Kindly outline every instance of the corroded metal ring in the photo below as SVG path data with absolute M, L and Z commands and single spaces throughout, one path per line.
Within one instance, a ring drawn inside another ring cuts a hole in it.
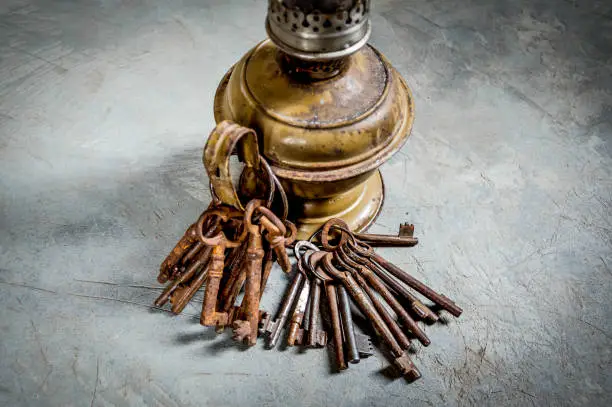
M 349 229 L 348 225 L 342 220 L 338 218 L 333 218 L 329 220 L 322 226 L 320 240 L 323 248 L 329 251 L 335 250 L 339 246 L 346 244 L 347 240 L 347 234 L 353 241 L 354 239 L 352 233 Z M 329 240 L 329 233 L 332 228 L 338 229 L 342 231 L 340 238 L 340 242 L 336 245 L 332 245 Z
M 218 124 L 211 133 L 204 148 L 203 161 L 206 170 L 209 177 L 212 196 L 217 198 L 222 202 L 240 209 L 244 209 L 233 183 L 230 172 L 230 157 L 237 148 L 240 160 L 244 162 L 243 174 L 248 171 L 256 171 L 263 168 L 268 177 L 268 205 L 272 205 L 275 189 L 274 175 L 268 163 L 263 161 L 259 151 L 256 132 L 252 129 L 241 126 L 229 120 L 225 120 Z

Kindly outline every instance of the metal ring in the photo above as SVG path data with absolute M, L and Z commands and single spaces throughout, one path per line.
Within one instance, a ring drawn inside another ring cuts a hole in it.
M 276 180 L 277 179 L 270 166 L 267 162 L 263 156 L 259 155 L 260 166 L 263 167 L 268 177 L 268 181 L 269 191 L 265 206 L 269 209 L 271 207 L 274 199 Z
M 304 261 L 307 266 L 309 272 L 318 279 L 322 281 L 322 282 L 326 282 L 333 281 L 333 278 L 328 275 L 324 272 L 326 274 L 320 274 L 316 269 L 311 266 L 310 262 L 310 258 L 313 253 L 317 251 L 322 251 L 317 248 L 317 250 L 308 250 L 304 255 L 302 259 L 302 261 Z
M 298 261 L 303 257 L 300 253 L 301 248 L 307 248 L 314 251 L 320 251 L 320 249 L 315 245 L 311 242 L 302 240 L 295 243 L 293 250 L 294 251 L 294 255 Z
M 259 206 L 255 208 L 262 216 L 264 216 L 277 228 L 280 235 L 285 236 L 287 231 L 285 225 L 282 220 L 277 217 L 271 210 L 264 206 Z M 249 224 L 250 220 L 251 216 L 249 216 Z M 246 212 L 245 217 L 246 219 Z
M 335 249 L 340 245 L 345 244 L 346 240 L 345 233 L 341 233 L 340 242 L 336 245 L 330 244 L 329 239 L 329 233 L 332 227 L 336 227 L 344 231 L 351 237 L 353 233 L 348 230 L 348 225 L 342 219 L 336 218 L 331 218 L 322 225 L 321 230 L 321 235 L 320 240 L 322 245 L 325 249 L 330 251 Z
M 308 240 L 308 242 L 312 243 L 315 238 L 316 237 L 321 234 L 321 229 L 318 230 L 312 234 Z
M 285 191 L 278 177 L 277 177 L 263 156 L 260 159 L 264 166 L 265 166 L 269 169 L 271 178 L 272 178 L 273 182 L 276 186 L 276 188 L 279 193 L 283 207 L 283 210 L 281 218 L 284 222 L 288 216 L 289 206 L 288 199 Z
M 332 225 L 331 228 L 334 229 L 332 228 L 338 229 L 346 233 L 349 237 L 351 241 L 355 244 L 356 244 L 356 240 L 353 232 L 346 228 L 342 226 L 336 225 Z

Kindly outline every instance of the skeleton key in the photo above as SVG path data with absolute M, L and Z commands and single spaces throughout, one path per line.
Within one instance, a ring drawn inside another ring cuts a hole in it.
M 345 288 L 342 286 L 338 286 L 337 291 L 343 330 L 346 347 L 346 355 L 349 362 L 355 364 L 360 362 L 360 356 L 357 344 L 350 306 L 348 295 Z
M 196 229 L 197 227 L 197 223 L 204 218 L 209 219 L 209 214 L 213 204 L 212 202 L 209 207 L 200 216 L 197 222 L 191 225 L 162 263 L 160 267 L 160 271 L 157 279 L 160 284 L 163 284 L 173 277 L 176 277 L 180 270 L 179 263 L 183 262 L 183 266 L 187 263 L 186 259 L 187 255 L 194 256 L 194 246 L 198 246 Z M 216 217 L 215 217 L 212 224 L 207 225 L 207 231 L 214 231 L 217 227 L 220 220 Z M 218 210 L 222 210 L 220 207 Z
M 359 243 L 351 241 L 348 244 L 350 248 L 350 252 L 366 259 L 363 264 L 368 268 L 376 273 L 376 275 L 397 293 L 408 301 L 411 310 L 421 319 L 431 322 L 435 322 L 440 318 L 431 309 L 424 304 L 402 284 L 389 274 L 378 264 L 373 261 L 369 253 L 374 254 L 373 250 L 368 245 L 368 250 L 366 251 L 359 247 Z M 361 243 L 362 247 L 366 245 Z
M 303 328 L 298 330 L 296 337 L 296 343 L 309 347 L 319 348 L 327 345 L 327 332 L 323 329 L 319 329 L 320 311 L 320 286 L 319 289 L 318 299 L 313 304 L 313 290 L 318 281 L 320 285 L 320 280 L 312 271 L 309 266 L 309 261 L 310 255 L 319 251 L 315 245 L 306 241 L 298 241 L 294 247 L 294 252 L 295 256 L 298 260 L 297 262 L 298 270 L 304 274 L 307 280 L 311 276 L 309 291 L 305 306 L 306 306 L 302 322 Z M 307 249 L 306 253 L 300 254 L 303 248 Z
M 349 230 L 348 226 L 343 220 L 336 218 L 332 218 L 325 223 L 321 229 L 321 243 L 324 248 L 329 251 L 333 251 L 347 245 L 352 249 L 350 251 L 358 254 L 371 260 L 375 254 L 371 247 L 355 238 L 353 233 Z M 392 278 L 385 273 L 380 273 L 379 276 L 389 285 L 395 290 L 409 300 L 412 310 L 422 319 L 426 319 L 436 321 L 438 316 L 423 304 L 411 293 Z M 336 228 L 341 231 L 339 244 L 333 246 L 329 240 L 330 232 L 332 228 Z M 378 272 L 383 272 L 377 267 L 372 267 Z
M 155 305 L 159 307 L 163 306 L 171 298 L 173 303 L 181 302 L 180 298 L 187 292 L 182 289 L 202 268 L 207 266 L 212 251 L 212 247 L 205 247 L 194 255 L 196 258 L 195 262 L 187 264 L 186 258 L 198 244 L 199 242 L 192 246 L 192 248 L 182 260 L 186 268 L 166 288 L 156 300 Z M 213 220 L 210 222 L 206 222 L 207 226 L 206 236 L 211 236 L 219 232 L 219 225 L 221 220 L 219 216 L 212 213 L 210 208 L 203 213 L 199 219 L 204 221 L 205 216 Z M 228 207 L 219 206 L 215 209 L 222 212 L 228 211 Z M 172 307 L 179 312 L 184 308 L 185 303 L 182 307 Z
M 356 263 L 347 258 L 343 258 L 341 251 L 340 252 L 341 246 L 339 246 L 334 254 L 334 259 L 352 276 L 369 298 L 371 303 L 372 303 L 387 326 L 394 336 L 400 346 L 404 349 L 410 349 L 410 341 L 406 335 L 402 331 L 388 310 L 372 288 L 359 273 L 359 264 Z
M 192 246 L 197 240 L 195 229 L 196 229 L 196 224 L 192 224 L 178 242 L 161 264 L 159 274 L 157 279 L 160 284 L 163 284 L 167 282 L 172 274 L 176 273 L 175 269 L 183 256 L 189 251 Z
M 243 273 L 243 263 L 246 252 L 246 242 L 243 242 L 239 247 L 233 249 L 227 259 L 229 263 L 226 267 L 224 272 L 227 273 L 227 278 L 222 282 L 223 286 L 220 290 L 217 307 L 222 313 L 228 313 L 227 323 L 218 323 L 216 327 L 217 334 L 224 331 L 227 324 L 231 323 L 235 314 L 235 303 L 239 292 L 234 293 L 233 289 Z
M 376 330 L 387 344 L 394 359 L 394 364 L 408 380 L 413 381 L 420 377 L 420 373 L 405 351 L 401 347 L 375 308 L 369 300 L 366 295 L 348 272 L 343 272 L 335 268 L 332 263 L 333 253 L 329 252 L 321 258 L 322 268 L 332 276 L 343 283 L 359 307 L 370 320 Z
M 411 247 L 418 244 L 418 238 L 413 237 L 414 231 L 414 225 L 405 223 L 401 223 L 400 226 L 398 235 L 371 234 L 365 233 L 354 233 L 355 237 L 365 243 L 373 247 Z
M 282 222 L 274 213 L 267 208 L 263 207 L 259 207 L 258 210 L 263 216 L 260 220 L 262 227 L 268 232 L 264 235 L 276 255 L 278 264 L 284 272 L 289 272 L 291 269 L 291 263 L 287 254 L 285 247 L 293 241 L 297 232 L 296 226 L 289 222 L 286 223 L 291 226 L 291 235 L 287 238 L 285 237 L 286 231 L 285 225 Z
M 367 283 L 359 273 L 349 271 L 349 272 L 361 287 L 366 294 L 393 335 L 402 349 L 410 349 L 410 341 L 401 329 L 393 317 L 371 287 Z
M 228 277 L 219 297 L 220 307 L 224 312 L 228 312 L 229 310 L 234 304 L 236 297 L 232 298 L 233 289 L 243 270 L 243 263 L 246 253 L 247 243 L 243 241 L 241 245 L 233 250 L 233 257 L 231 260 L 228 272 Z
M 287 342 L 288 347 L 294 346 L 298 339 L 306 308 L 310 292 L 310 282 L 308 278 L 304 278 L 301 290 L 291 318 L 291 320 L 288 331 Z M 298 273 L 302 273 L 299 270 Z
M 384 284 L 368 266 L 368 259 L 360 257 L 354 253 L 348 252 L 345 245 L 338 248 L 340 256 L 351 265 L 355 267 L 371 287 L 381 295 L 381 296 L 394 311 L 402 323 L 424 346 L 428 346 L 431 342 L 424 332 Z
M 198 222 L 198 238 L 206 245 L 212 247 L 211 259 L 208 269 L 208 275 L 206 288 L 204 294 L 204 300 L 200 320 L 200 324 L 206 326 L 223 325 L 228 322 L 228 314 L 225 312 L 217 312 L 217 298 L 220 284 L 225 264 L 225 252 L 226 248 L 234 248 L 239 247 L 246 235 L 246 227 L 242 234 L 237 237 L 235 241 L 228 239 L 222 229 L 213 238 L 206 237 L 202 234 L 201 226 L 202 222 Z M 242 212 L 236 211 L 229 212 L 220 214 L 223 223 L 227 223 L 229 219 L 243 216 Z
M 209 273 L 209 269 L 204 267 L 199 273 L 189 284 L 188 286 L 180 288 L 175 291 L 175 295 L 171 299 L 172 305 L 171 309 L 173 313 L 177 314 L 181 313 L 187 304 L 204 283 Z
M 379 265 L 391 274 L 413 289 L 432 301 L 456 317 L 460 316 L 463 310 L 455 304 L 452 300 L 445 296 L 436 292 L 427 286 L 385 259 L 376 253 L 366 244 L 357 242 L 353 249 L 359 253 L 359 254 L 368 257 L 374 262 Z
M 246 281 L 245 292 L 241 306 L 241 319 L 237 320 L 233 322 L 233 339 L 239 341 L 246 341 L 249 346 L 256 345 L 259 323 L 259 307 L 262 269 L 262 263 L 264 255 L 262 236 L 260 230 L 260 225 L 252 224 L 252 218 L 255 210 L 262 205 L 262 201 L 253 198 L 246 206 L 244 216 L 245 230 L 248 234 L 247 255 L 245 259 L 244 266 L 246 270 Z
M 310 295 L 310 281 L 307 275 L 307 272 L 305 268 L 303 256 L 300 255 L 300 247 L 294 250 L 297 261 L 296 265 L 298 273 L 302 274 L 304 282 L 292 315 L 287 337 L 287 346 L 291 347 L 302 342 L 304 338 L 305 329 L 301 328 L 302 324 L 304 320 Z
M 324 283 L 328 305 L 333 336 L 332 338 L 334 345 L 337 371 L 345 370 L 348 367 L 345 362 L 342 332 L 342 327 L 340 317 L 340 312 L 338 306 L 336 288 L 334 284 L 333 279 L 318 266 L 319 261 L 327 252 L 318 251 L 311 251 L 306 253 L 306 260 L 310 271 L 313 276 L 313 287 Z M 309 337 L 317 326 L 320 309 L 317 298 L 311 297 Z
M 177 290 L 186 283 L 203 268 L 208 264 L 208 262 L 212 248 L 205 248 L 200 254 L 196 261 L 190 264 L 190 265 L 182 275 L 167 286 L 159 297 L 155 301 L 155 306 L 161 307 L 167 303 L 170 298 L 177 298 L 178 296 L 174 297 Z
M 275 347 L 281 332 L 287 320 L 292 305 L 298 293 L 299 288 L 304 279 L 304 274 L 297 272 L 287 290 L 280 307 L 275 320 L 271 321 L 267 317 L 262 321 L 261 328 L 262 332 L 271 334 L 268 339 L 267 346 L 270 350 Z
M 309 270 L 312 275 L 311 287 L 309 303 L 309 318 L 307 326 L 309 330 L 304 334 L 307 334 L 305 340 L 303 341 L 305 346 L 311 348 L 316 348 L 325 346 L 327 339 L 327 334 L 324 330 L 320 328 L 321 324 L 321 311 L 320 307 L 321 285 L 324 280 L 332 280 L 323 273 L 316 270 L 311 266 L 311 259 L 319 257 L 324 253 L 322 252 L 316 251 L 312 253 L 308 252 L 307 251 L 305 260 Z

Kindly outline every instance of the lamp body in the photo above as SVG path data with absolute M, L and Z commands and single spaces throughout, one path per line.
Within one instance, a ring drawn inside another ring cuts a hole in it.
M 337 61 L 308 62 L 309 79 L 321 72 L 317 80 L 305 79 L 300 73 L 299 60 L 292 59 L 272 41 L 265 40 L 247 53 L 223 78 L 216 92 L 214 104 L 216 121 L 231 120 L 243 126 L 253 128 L 259 136 L 260 150 L 283 185 L 290 199 L 290 217 L 298 226 L 298 238 L 307 238 L 330 217 L 342 217 L 356 232 L 365 229 L 375 218 L 383 204 L 384 190 L 383 182 L 378 168 L 402 147 L 410 133 L 414 116 L 412 95 L 404 80 L 380 52 L 368 45 Z

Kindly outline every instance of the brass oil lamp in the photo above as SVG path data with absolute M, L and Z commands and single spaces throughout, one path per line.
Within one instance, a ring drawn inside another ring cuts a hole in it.
M 333 217 L 343 218 L 354 231 L 362 231 L 375 219 L 383 204 L 384 184 L 378 168 L 400 149 L 410 134 L 414 116 L 412 95 L 405 81 L 384 56 L 367 42 L 371 32 L 370 13 L 370 0 L 269 0 L 266 28 L 269 38 L 251 50 L 226 73 L 217 90 L 214 103 L 216 121 L 231 120 L 243 126 L 254 129 L 258 136 L 260 151 L 284 186 L 291 203 L 290 217 L 298 226 L 298 239 L 307 238 L 327 220 Z

